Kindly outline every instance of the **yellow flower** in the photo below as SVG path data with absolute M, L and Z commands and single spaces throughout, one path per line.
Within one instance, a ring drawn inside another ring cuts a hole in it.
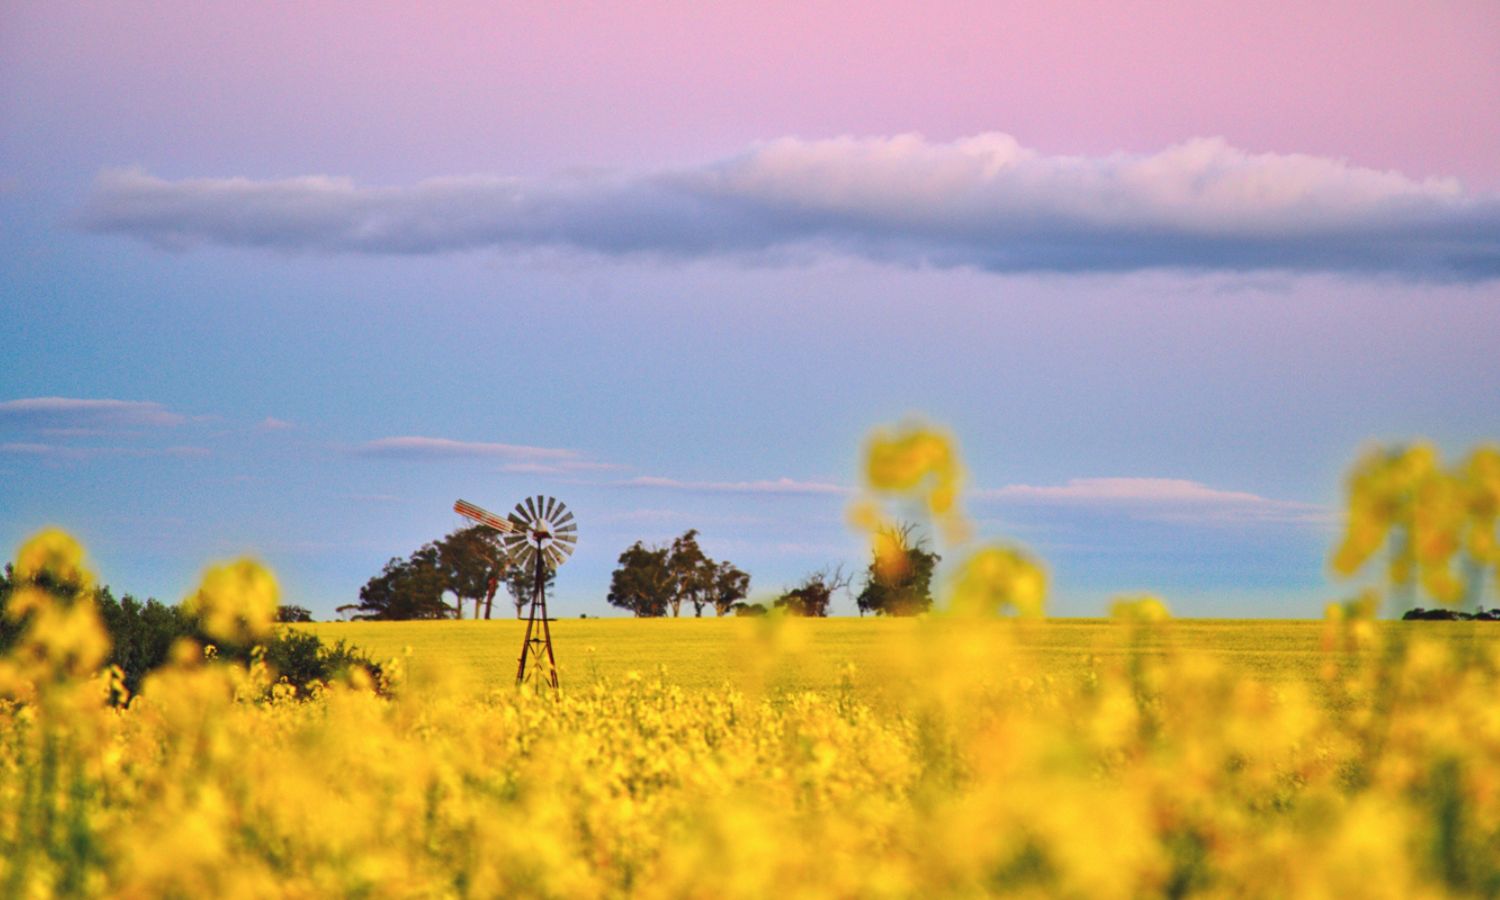
M 1170 620 L 1170 613 L 1164 601 L 1154 595 L 1141 595 L 1132 597 L 1120 597 L 1113 600 L 1110 607 L 1110 617 L 1117 620 L 1144 623 L 1156 623 Z
M 198 617 L 205 632 L 210 636 L 226 643 L 244 645 L 267 636 L 272 630 L 279 604 L 279 589 L 273 574 L 254 560 L 242 559 L 237 561 L 209 568 L 204 574 L 198 590 L 184 601 L 184 610 Z
M 934 429 L 914 425 L 895 431 L 876 431 L 870 440 L 865 455 L 865 477 L 868 487 L 878 493 L 913 494 L 919 497 L 951 543 L 967 540 L 967 526 L 958 508 L 958 498 L 963 479 L 963 470 L 951 440 Z M 869 519 L 868 515 L 861 513 L 854 518 Z
M 957 612 L 968 614 L 991 614 L 1009 609 L 1025 616 L 1041 616 L 1044 611 L 1047 588 L 1046 573 L 1039 563 L 1019 549 L 1007 547 L 988 547 L 973 553 L 964 564 L 955 581 L 952 593 L 952 607 Z
M 63 585 L 84 589 L 91 587 L 93 583 L 93 575 L 84 565 L 84 550 L 77 540 L 60 529 L 50 528 L 37 533 L 18 549 L 14 572 L 20 580 L 34 580 L 44 575 Z

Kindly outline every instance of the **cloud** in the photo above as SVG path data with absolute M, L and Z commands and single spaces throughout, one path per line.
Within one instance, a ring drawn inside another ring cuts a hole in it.
M 840 495 L 849 493 L 849 489 L 838 485 L 816 482 L 799 481 L 784 477 L 773 480 L 743 481 L 737 482 L 688 481 L 655 476 L 641 476 L 615 483 L 620 486 L 663 489 L 705 493 L 744 493 L 810 495 Z
M 695 166 L 641 173 L 573 173 L 543 178 L 477 176 L 436 178 L 398 187 L 361 186 L 347 178 L 310 176 L 271 181 L 235 177 L 167 180 L 137 169 L 102 171 L 80 215 L 84 228 L 138 238 L 169 249 L 206 244 L 326 253 L 420 254 L 481 249 L 565 248 L 600 254 L 683 258 L 791 259 L 838 253 L 906 266 L 973 267 L 1001 272 L 1114 272 L 1150 269 L 1391 273 L 1408 277 L 1480 280 L 1500 276 L 1500 195 L 1468 192 L 1453 178 L 1415 178 L 1307 154 L 1248 153 L 1217 138 L 1196 138 L 1150 154 L 1048 155 L 1024 147 L 1007 134 L 989 133 L 948 143 L 928 141 L 919 135 L 815 140 L 785 138 L 755 145 L 740 155 Z
M 137 448 L 110 446 L 89 447 L 83 446 L 71 446 L 26 442 L 0 443 L 0 454 L 22 456 L 53 460 L 80 460 L 103 457 L 146 458 L 155 457 L 198 458 L 212 455 L 208 448 L 193 446 L 174 446 L 162 448 Z
M 421 436 L 397 436 L 373 440 L 359 446 L 354 452 L 364 456 L 418 460 L 433 460 L 483 458 L 497 458 L 533 461 L 550 460 L 565 463 L 576 460 L 579 454 L 573 450 L 498 443 L 472 442 Z
M 32 428 L 43 429 L 55 434 L 75 435 L 127 428 L 177 426 L 188 420 L 186 416 L 166 410 L 161 404 L 153 402 L 55 397 L 35 397 L 0 402 L 0 423 L 10 423 Z
M 556 462 L 541 463 L 537 462 L 513 463 L 502 466 L 500 470 L 505 473 L 516 474 L 551 475 L 570 475 L 582 472 L 618 470 L 625 467 L 617 464 L 580 460 L 561 460 Z
M 974 492 L 975 499 L 999 501 L 1020 505 L 1087 507 L 1122 511 L 1137 517 L 1166 521 L 1323 523 L 1330 519 L 1330 513 L 1321 506 L 1295 501 L 1273 499 L 1246 492 L 1217 489 L 1196 481 L 1166 478 L 1110 477 L 1072 479 L 1062 485 L 1047 486 L 1015 485 Z
M 287 430 L 295 427 L 291 422 L 273 417 L 268 416 L 256 425 L 258 430 L 266 431 Z
M 690 522 L 700 526 L 705 524 L 762 526 L 773 523 L 773 519 L 763 516 L 714 514 L 707 514 L 700 511 L 693 511 L 659 508 L 636 508 L 627 510 L 599 514 L 595 518 L 600 524 L 627 523 L 631 524 L 651 523 Z

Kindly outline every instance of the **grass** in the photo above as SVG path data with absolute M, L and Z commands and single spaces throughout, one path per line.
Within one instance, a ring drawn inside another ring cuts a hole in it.
M 800 628 L 777 630 L 760 619 L 562 619 L 551 624 L 561 678 L 566 686 L 618 679 L 633 671 L 652 677 L 663 668 L 666 680 L 687 690 L 713 688 L 757 674 L 757 660 L 776 655 L 785 662 L 765 682 L 774 689 L 831 691 L 838 687 L 846 663 L 855 665 L 854 687 L 876 700 L 888 674 L 890 653 L 925 629 L 941 631 L 945 623 L 897 619 L 845 618 L 799 621 Z M 326 641 L 346 640 L 380 660 L 403 656 L 409 647 L 412 665 L 439 664 L 490 687 L 512 683 L 525 624 L 514 620 L 487 621 L 331 622 L 304 626 Z M 1209 655 L 1235 671 L 1275 684 L 1301 679 L 1316 686 L 1323 655 L 1320 646 L 1323 622 L 1304 620 L 1177 620 L 1137 645 L 1148 652 L 1192 651 Z M 1059 619 L 1034 622 L 996 622 L 993 627 L 1006 629 L 1033 671 L 1068 680 L 1082 675 L 1097 661 L 1126 655 L 1133 649 L 1123 625 L 1102 619 Z M 1500 644 L 1500 628 L 1488 622 L 1386 622 L 1379 625 L 1392 635 L 1401 632 L 1440 636 L 1454 643 Z

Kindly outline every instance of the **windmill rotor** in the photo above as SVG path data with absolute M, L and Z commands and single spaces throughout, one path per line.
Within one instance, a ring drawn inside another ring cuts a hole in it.
M 536 495 L 517 503 L 508 517 L 509 530 L 501 534 L 502 544 L 515 563 L 528 569 L 537 568 L 539 559 L 541 565 L 554 571 L 571 556 L 577 544 L 577 525 L 572 514 L 563 503 L 550 496 Z

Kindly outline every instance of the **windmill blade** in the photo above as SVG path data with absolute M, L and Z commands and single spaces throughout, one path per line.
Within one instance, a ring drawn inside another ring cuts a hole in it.
M 562 510 L 563 513 L 555 522 L 559 527 L 573 521 L 573 514 L 567 511 L 564 506 Z
M 553 517 L 554 509 L 558 505 L 556 499 L 550 496 L 546 498 L 544 517 L 550 521 Z
M 536 517 L 539 521 L 545 518 L 543 514 L 544 499 L 545 499 L 543 495 L 536 495 L 534 499 L 535 501 Z

